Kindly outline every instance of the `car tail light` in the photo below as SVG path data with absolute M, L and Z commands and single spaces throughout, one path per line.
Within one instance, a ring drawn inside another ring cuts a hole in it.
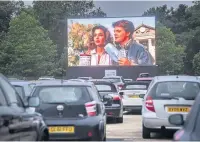
M 118 85 L 118 88 L 121 90 L 123 87 L 123 85 Z
M 147 96 L 145 103 L 146 108 L 150 111 L 155 112 L 155 110 L 152 97 L 151 96 Z
M 121 100 L 121 97 L 117 95 L 115 96 L 113 96 L 113 100 L 117 101 L 115 100 Z
M 96 116 L 97 114 L 97 106 L 95 101 L 91 101 L 93 102 L 89 102 L 85 104 L 86 111 L 88 116 Z
M 174 136 L 174 140 L 176 141 L 180 140 L 181 136 L 184 134 L 184 130 L 180 130 L 176 132 Z

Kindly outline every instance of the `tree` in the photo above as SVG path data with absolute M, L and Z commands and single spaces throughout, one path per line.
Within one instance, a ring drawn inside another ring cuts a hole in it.
M 33 3 L 33 7 L 35 11 L 38 16 L 37 17 L 40 22 L 44 28 L 48 30 L 49 32 L 50 37 L 57 46 L 57 50 L 60 58 L 67 39 L 63 38 L 65 37 L 66 27 L 66 22 L 62 20 L 64 20 L 67 18 L 75 17 L 76 18 L 95 17 L 105 17 L 106 15 L 100 8 L 96 8 L 93 2 L 93 1 L 88 0 L 90 1 L 34 1 Z
M 157 63 L 159 68 L 160 74 L 166 74 L 167 71 L 171 71 L 175 74 L 178 74 L 183 73 L 183 66 L 184 68 L 183 58 L 185 57 L 184 48 L 180 46 L 177 46 L 176 43 L 175 36 L 169 28 L 167 28 L 161 24 L 159 22 L 158 25 L 156 32 L 157 44 L 157 50 L 156 48 L 157 54 Z
M 5 35 L 8 32 L 9 24 L 10 21 L 13 16 L 18 14 L 19 11 L 24 5 L 23 1 L 0 1 L 0 18 L 1 16 L 0 21 L 0 42 L 1 40 Z
M 196 53 L 198 54 L 195 54 L 193 61 L 193 67 L 194 75 L 200 76 L 200 52 Z
M 1 71 L 8 75 L 18 75 L 28 77 L 26 76 L 31 76 L 38 77 L 42 75 L 52 75 L 55 71 L 55 64 L 56 48 L 55 46 L 48 36 L 48 33 L 39 23 L 33 16 L 25 12 L 21 12 L 19 16 L 17 16 L 11 20 L 8 34 L 4 42 L 3 43 L 4 47 L 2 52 L 4 56 L 0 56 L 0 61 L 6 60 L 2 66 Z

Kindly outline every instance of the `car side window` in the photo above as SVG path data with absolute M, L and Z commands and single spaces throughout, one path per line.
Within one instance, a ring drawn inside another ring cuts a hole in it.
M 0 106 L 6 106 L 7 104 L 7 102 L 3 92 L 1 88 L 0 89 Z
M 102 99 L 98 91 L 97 92 L 97 87 L 95 86 L 93 86 L 99 100 L 101 100 Z
M 6 95 L 8 95 L 10 103 L 13 104 L 17 104 L 18 106 L 22 106 L 22 102 L 20 100 L 18 95 L 17 94 L 17 93 L 13 87 L 6 81 L 1 78 L 0 81 L 1 84 L 3 89 L 6 93 Z
M 95 101 L 99 101 L 99 98 L 97 92 L 96 92 L 94 87 L 88 87 L 89 91 L 90 92 L 92 96 Z

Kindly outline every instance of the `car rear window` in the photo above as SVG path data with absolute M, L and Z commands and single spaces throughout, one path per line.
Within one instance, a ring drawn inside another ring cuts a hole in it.
M 154 86 L 150 92 L 150 96 L 151 95 L 153 99 L 172 99 L 176 97 L 179 98 L 183 98 L 189 100 L 194 100 L 199 92 L 200 90 L 200 84 L 196 82 L 178 81 L 169 81 L 167 82 L 160 82 L 154 85 Z
M 141 85 L 131 84 L 127 84 L 129 85 L 124 85 L 126 86 L 122 89 L 125 90 L 147 90 L 148 86 L 146 85 Z
M 40 87 L 40 88 L 37 93 L 40 99 L 43 103 L 75 103 L 73 102 L 85 103 L 90 101 L 90 97 L 88 91 L 86 87 L 72 86 L 59 86 L 61 87 L 55 86 L 51 86 L 49 87 Z
M 95 84 L 96 87 L 99 92 L 117 92 L 117 90 L 115 86 L 114 85 L 104 84 Z

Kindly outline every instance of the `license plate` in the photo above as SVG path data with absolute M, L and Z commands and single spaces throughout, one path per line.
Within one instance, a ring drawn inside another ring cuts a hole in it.
M 50 134 L 51 133 L 74 133 L 74 127 L 72 126 L 59 126 L 55 127 L 49 127 L 48 129 Z
M 181 108 L 177 107 L 169 107 L 167 108 L 168 112 L 189 112 L 190 110 L 190 108 L 188 107 L 179 107 Z
M 131 96 L 128 97 L 132 98 L 139 98 L 139 96 L 138 95 L 135 95 Z

